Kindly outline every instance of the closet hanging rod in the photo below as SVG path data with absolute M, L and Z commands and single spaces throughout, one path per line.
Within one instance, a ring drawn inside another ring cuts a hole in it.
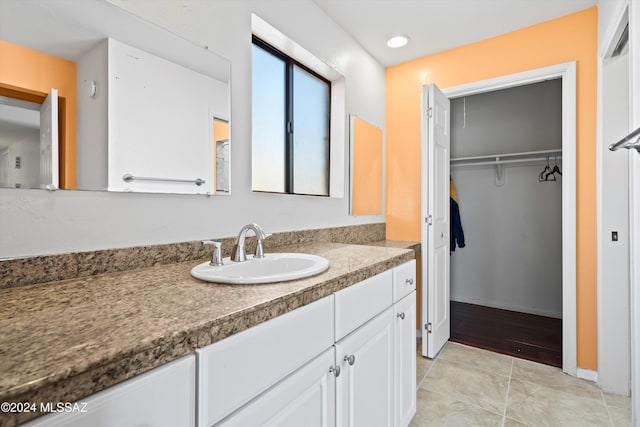
M 465 157 L 451 158 L 450 161 L 453 162 L 459 162 L 475 160 L 491 159 L 507 157 L 539 156 L 542 155 L 551 155 L 555 153 L 562 153 L 562 149 L 555 149 L 551 150 L 544 150 L 524 152 L 499 154 L 489 155 L 475 156 Z
M 490 156 L 496 160 L 491 161 L 485 161 L 464 163 L 452 164 L 451 167 L 477 166 L 488 165 L 500 165 L 520 163 L 536 162 L 541 161 L 546 161 L 548 157 L 541 157 L 521 159 L 502 160 L 499 156 Z M 560 160 L 562 159 L 562 156 L 556 156 L 553 158 Z
M 640 127 L 639 127 L 624 138 L 617 142 L 609 146 L 609 151 L 615 151 L 621 148 L 636 149 L 640 154 Z M 639 137 L 635 141 L 631 142 L 636 136 Z

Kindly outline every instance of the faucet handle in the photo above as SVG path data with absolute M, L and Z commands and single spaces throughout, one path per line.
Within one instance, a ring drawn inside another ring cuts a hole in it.
M 222 242 L 210 240 L 207 240 L 202 242 L 205 245 L 213 245 L 214 247 L 211 263 L 210 261 L 209 266 L 223 266 L 222 255 Z
M 263 238 L 258 238 L 257 240 L 256 251 L 254 257 L 259 259 L 265 257 L 263 244 L 263 240 L 271 236 L 273 234 L 269 233 L 263 233 Z

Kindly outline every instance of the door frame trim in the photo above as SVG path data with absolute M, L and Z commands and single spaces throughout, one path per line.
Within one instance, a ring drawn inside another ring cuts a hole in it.
M 562 78 L 562 144 L 563 154 L 562 207 L 562 243 L 563 323 L 563 372 L 573 376 L 577 376 L 577 348 L 576 263 L 577 259 L 576 250 L 576 90 L 576 62 L 572 61 L 484 80 L 442 89 L 443 93 L 451 99 L 525 85 L 558 78 Z

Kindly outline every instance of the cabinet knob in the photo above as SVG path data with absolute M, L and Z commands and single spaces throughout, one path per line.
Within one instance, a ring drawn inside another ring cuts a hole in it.
M 398 313 L 397 316 L 399 318 L 403 320 L 405 319 L 405 314 L 403 311 L 402 313 Z
M 341 372 L 341 368 L 338 366 L 332 366 L 329 368 L 329 372 L 335 374 L 333 375 L 337 378 L 340 374 Z
M 351 366 L 354 365 L 355 361 L 355 355 L 345 355 L 344 357 L 344 361 L 349 362 L 347 363 Z
M 408 285 L 413 285 L 414 283 L 414 279 L 412 278 L 408 278 L 405 280 L 405 284 Z

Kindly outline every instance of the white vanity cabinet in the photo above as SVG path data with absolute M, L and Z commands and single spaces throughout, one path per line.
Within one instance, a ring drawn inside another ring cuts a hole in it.
M 393 306 L 394 329 L 394 367 L 395 395 L 394 402 L 395 426 L 403 427 L 409 424 L 416 411 L 416 292 L 413 291 Z
M 255 425 L 286 427 L 330 427 L 336 425 L 336 385 L 334 370 L 335 349 L 331 347 L 311 362 L 295 372 L 262 395 L 252 401 L 238 411 L 222 421 L 219 425 L 224 426 L 257 426 Z
M 393 334 L 394 330 L 393 309 L 389 308 L 343 339 L 336 344 L 336 361 L 342 369 L 341 375 L 337 379 L 337 406 L 338 426 L 366 426 L 370 427 L 379 426 L 393 426 L 394 394 Z M 365 299 L 361 304 L 367 304 Z
M 337 408 L 338 426 L 390 426 L 406 427 L 415 413 L 416 389 L 415 374 L 416 368 L 415 271 L 415 259 L 336 293 L 336 364 L 342 368 L 342 374 L 337 379 Z
M 196 377 L 195 356 L 190 355 L 164 365 L 74 403 L 73 408 L 77 412 L 63 412 L 47 415 L 28 423 L 28 427 L 84 427 L 89 426 L 112 427 L 136 426 L 173 427 L 191 427 L 195 425 L 195 381 Z
M 198 426 L 329 426 L 406 427 L 415 413 L 416 392 L 415 375 L 416 352 L 415 261 L 411 261 L 341 290 L 332 295 L 241 332 L 197 351 L 198 369 Z
M 394 346 L 394 365 L 395 395 L 394 402 L 395 426 L 403 427 L 408 425 L 416 411 L 416 311 L 416 262 L 412 260 L 393 269 Z
M 209 427 L 219 422 L 302 367 L 333 346 L 334 342 L 334 299 L 331 295 L 229 337 L 201 349 L 197 350 L 198 370 L 198 427 Z M 272 395 L 269 399 L 276 401 L 286 400 L 287 386 L 268 391 Z M 264 422 L 254 419 L 247 421 L 247 425 Z M 328 363 L 325 368 L 326 373 L 332 364 Z
M 416 411 L 416 338 L 415 261 L 410 261 L 308 304 L 197 350 L 196 354 L 184 357 L 81 400 L 77 403 L 87 403 L 86 412 L 51 414 L 35 420 L 28 426 L 93 426 L 110 427 L 133 426 L 175 427 L 246 426 L 292 426 L 407 427 Z

